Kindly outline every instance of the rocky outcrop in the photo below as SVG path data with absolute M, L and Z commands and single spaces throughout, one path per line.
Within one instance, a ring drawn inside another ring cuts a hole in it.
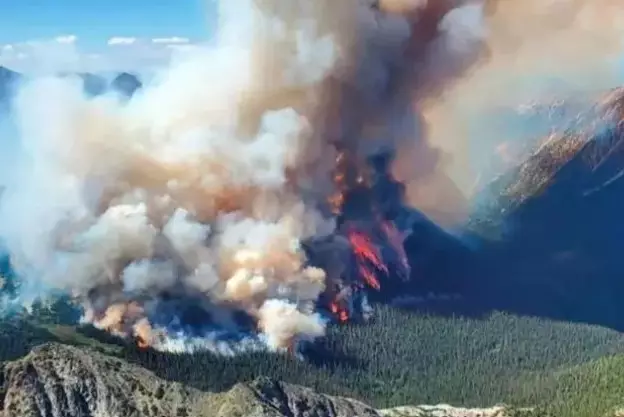
M 5 365 L 0 374 L 0 417 L 85 417 L 89 416 L 108 417 L 153 416 L 179 416 L 192 415 L 187 411 L 201 399 L 202 393 L 186 388 L 179 384 L 167 382 L 156 378 L 151 372 L 128 364 L 123 361 L 88 350 L 57 344 L 47 344 L 35 348 L 30 354 L 23 358 Z
M 406 406 L 393 408 L 389 409 L 379 410 L 379 414 L 383 417 L 507 417 L 510 415 L 506 408 L 501 406 L 486 408 L 475 408 L 471 409 L 454 407 L 447 405 L 426 406 Z
M 379 417 L 378 411 L 360 402 L 350 399 L 330 396 L 318 393 L 311 389 L 274 381 L 265 378 L 261 378 L 246 386 L 253 392 L 256 401 L 261 404 L 269 416 L 285 416 L 302 417 L 306 416 L 341 417 L 355 416 L 360 417 Z
M 92 350 L 54 343 L 50 343 L 36 348 L 24 358 L 5 364 L 0 371 L 0 417 L 383 417 L 415 417 L 419 416 L 452 417 L 463 416 L 504 417 L 504 410 L 500 408 L 477 410 L 456 409 L 449 406 L 421 407 L 405 407 L 378 411 L 359 401 L 317 393 L 312 389 L 261 378 L 249 383 L 239 383 L 225 393 L 208 393 L 159 378 L 149 371 L 121 360 Z

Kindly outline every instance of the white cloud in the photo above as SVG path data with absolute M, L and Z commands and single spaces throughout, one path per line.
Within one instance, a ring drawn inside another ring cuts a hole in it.
M 18 71 L 32 73 L 48 73 L 62 71 L 96 72 L 131 71 L 146 71 L 166 65 L 172 60 L 180 59 L 202 46 L 182 37 L 157 38 L 155 39 L 118 36 L 109 38 L 103 48 L 89 49 L 82 48 L 78 38 L 73 35 L 60 35 L 55 38 L 31 40 L 10 44 L 0 45 L 0 66 L 5 66 Z
M 72 71 L 80 69 L 81 59 L 77 46 L 77 37 L 73 35 L 60 35 L 54 38 L 33 40 L 12 44 L 12 48 L 6 49 L 3 48 L 0 55 L 0 65 L 19 71 L 24 72 L 49 73 L 59 71 Z
M 184 52 L 190 52 L 198 49 L 199 47 L 198 45 L 190 44 L 170 44 L 166 45 L 167 50 L 168 49 L 175 52 L 177 51 Z
M 73 44 L 76 42 L 77 38 L 75 35 L 62 35 L 55 38 L 55 41 L 62 44 Z
M 108 40 L 107 44 L 110 46 L 121 45 L 131 45 L 137 42 L 137 38 L 131 37 L 113 37 Z
M 152 43 L 159 44 L 186 44 L 190 42 L 191 41 L 187 38 L 179 37 L 169 37 L 165 38 L 156 38 L 152 39 Z

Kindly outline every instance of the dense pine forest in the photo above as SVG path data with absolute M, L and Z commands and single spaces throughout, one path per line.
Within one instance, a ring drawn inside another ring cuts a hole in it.
M 223 391 L 237 383 L 263 376 L 312 387 L 322 392 L 358 398 L 378 407 L 441 402 L 474 406 L 503 403 L 521 406 L 547 404 L 553 397 L 567 371 L 609 358 L 624 352 L 624 338 L 617 332 L 589 325 L 561 323 L 536 318 L 520 317 L 497 312 L 482 318 L 446 317 L 400 310 L 389 306 L 376 306 L 375 320 L 367 324 L 331 326 L 325 338 L 305 347 L 302 359 L 282 354 L 252 353 L 229 357 L 220 357 L 210 353 L 174 354 L 141 349 L 89 326 L 65 326 L 55 321 L 52 313 L 44 309 L 35 312 L 38 320 L 18 316 L 4 323 L 0 343 L 1 359 L 12 360 L 27 353 L 31 347 L 49 341 L 89 345 L 148 368 L 163 378 L 182 382 L 206 391 Z M 570 377 L 571 390 L 585 383 L 583 378 Z

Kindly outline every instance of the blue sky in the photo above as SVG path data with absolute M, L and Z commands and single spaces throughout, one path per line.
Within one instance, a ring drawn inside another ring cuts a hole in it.
M 65 34 L 74 34 L 83 42 L 90 43 L 105 42 L 108 38 L 117 36 L 132 37 L 169 37 L 176 36 L 194 38 L 201 38 L 207 36 L 209 29 L 209 8 L 205 0 L 0 0 L 0 43 L 12 43 L 44 38 L 51 38 Z
M 125 60 L 130 56 L 140 59 L 142 55 L 148 55 L 153 62 L 176 46 L 201 42 L 209 38 L 215 26 L 214 0 L 0 0 L 0 65 L 18 66 L 33 55 L 33 46 L 36 42 L 40 51 L 42 43 L 63 44 L 66 50 L 52 55 L 68 55 L 68 47 L 83 54 L 91 54 L 91 59 L 97 54 L 115 54 Z

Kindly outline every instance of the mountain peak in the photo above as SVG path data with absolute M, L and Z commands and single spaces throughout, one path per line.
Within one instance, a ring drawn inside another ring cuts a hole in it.
M 114 90 L 130 97 L 139 89 L 143 86 L 141 82 L 136 75 L 126 72 L 122 72 L 115 77 L 111 83 L 111 88 Z

